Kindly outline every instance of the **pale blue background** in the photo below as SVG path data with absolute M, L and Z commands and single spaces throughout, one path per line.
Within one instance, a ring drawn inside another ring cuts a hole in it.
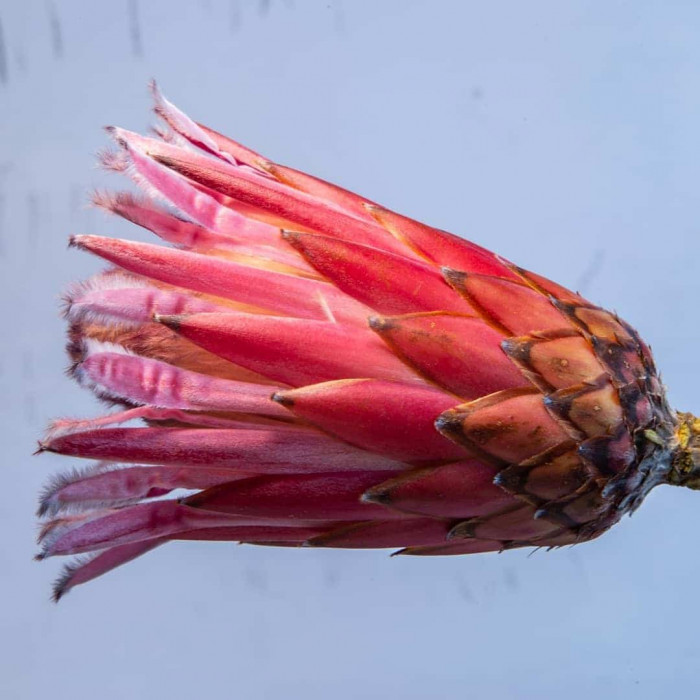
M 387 205 L 472 238 L 527 266 L 575 287 L 624 315 L 652 343 L 674 406 L 700 411 L 699 342 L 700 6 L 695 2 L 573 1 L 413 2 L 349 1 L 54 2 L 0 1 L 0 319 L 0 436 L 2 451 L 0 526 L 0 686 L 6 699 L 235 697 L 241 700 L 387 698 L 690 698 L 698 691 L 700 612 L 698 608 L 700 495 L 665 487 L 654 493 L 640 511 L 597 542 L 561 551 L 434 559 L 390 559 L 382 552 L 301 551 L 192 543 L 173 544 L 72 593 L 58 607 L 49 603 L 49 587 L 60 562 L 32 563 L 36 493 L 50 472 L 71 466 L 70 460 L 29 454 L 50 416 L 90 416 L 98 404 L 64 377 L 63 325 L 58 316 L 58 293 L 69 281 L 99 269 L 96 260 L 64 248 L 71 231 L 141 235 L 83 206 L 87 190 L 102 183 L 122 184 L 94 169 L 94 154 L 106 141 L 99 127 L 111 122 L 140 131 L 150 123 L 146 80 L 157 76 L 167 96 L 198 118 L 278 160 L 339 182 Z

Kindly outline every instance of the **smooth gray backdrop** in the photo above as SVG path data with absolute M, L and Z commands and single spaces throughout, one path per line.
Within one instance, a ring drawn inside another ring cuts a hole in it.
M 596 542 L 560 551 L 433 559 L 389 559 L 384 552 L 303 551 L 194 543 L 172 544 L 72 593 L 57 607 L 49 602 L 50 582 L 60 569 L 57 560 L 33 564 L 36 494 L 50 473 L 73 466 L 70 460 L 30 454 L 50 417 L 94 415 L 99 404 L 65 378 L 64 329 L 58 314 L 60 289 L 99 268 L 99 262 L 64 245 L 71 231 L 138 237 L 142 234 L 83 206 L 91 187 L 124 184 L 94 168 L 94 153 L 107 142 L 99 127 L 112 123 L 141 131 L 151 123 L 146 81 L 156 76 L 167 96 L 192 115 L 273 158 L 332 180 L 405 213 L 471 238 L 618 311 L 652 343 L 674 406 L 700 410 L 698 351 L 700 140 L 700 7 L 696 2 L 470 1 L 463 2 L 248 0 L 66 2 L 0 1 L 0 455 L 0 693 L 7 699 L 238 698 L 242 700 L 388 698 L 690 698 L 698 689 L 700 494 L 660 487 L 636 515 Z

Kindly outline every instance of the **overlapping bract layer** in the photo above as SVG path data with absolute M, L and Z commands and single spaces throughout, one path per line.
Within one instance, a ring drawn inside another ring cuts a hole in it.
M 408 555 L 459 554 L 531 545 L 556 546 L 594 537 L 612 524 L 654 484 L 641 465 L 659 445 L 644 435 L 662 437 L 672 422 L 648 350 L 628 325 L 555 284 L 523 270 L 469 242 L 395 214 L 342 189 L 266 159 L 183 115 L 154 90 L 157 112 L 167 125 L 158 140 L 110 128 L 120 150 L 104 157 L 105 164 L 132 177 L 146 191 L 147 199 L 126 193 L 96 196 L 97 204 L 151 231 L 173 247 L 82 235 L 71 242 L 111 263 L 107 270 L 69 292 L 66 305 L 74 376 L 99 396 L 123 406 L 122 411 L 89 421 L 57 421 L 42 444 L 42 449 L 97 461 L 93 467 L 57 478 L 42 496 L 40 515 L 51 517 L 42 529 L 42 556 L 99 553 L 68 568 L 56 586 L 56 596 L 171 539 L 201 539 L 333 547 L 393 547 Z M 143 419 L 147 427 L 119 427 L 132 419 Z

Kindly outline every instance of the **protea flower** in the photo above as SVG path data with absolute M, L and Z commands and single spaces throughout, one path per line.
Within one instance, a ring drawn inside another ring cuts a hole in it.
M 70 244 L 107 260 L 111 267 L 67 293 L 71 372 L 79 382 L 124 410 L 88 421 L 57 421 L 40 449 L 96 461 L 93 466 L 55 478 L 42 496 L 39 516 L 52 518 L 41 528 L 41 556 L 97 553 L 68 566 L 56 585 L 54 597 L 170 540 L 223 540 L 270 545 L 398 549 L 401 555 L 447 555 L 567 545 L 593 539 L 638 506 L 653 486 L 663 483 L 700 487 L 696 419 L 669 409 L 648 347 L 626 322 L 570 291 L 468 241 L 404 217 L 332 184 L 273 162 L 184 115 L 154 89 L 156 111 L 166 125 L 151 139 L 117 128 L 108 129 L 120 149 L 103 157 L 106 166 L 129 175 L 147 194 L 97 194 L 96 204 L 156 234 L 171 247 L 86 235 L 74 236 Z M 135 418 L 146 422 L 140 427 L 116 427 Z

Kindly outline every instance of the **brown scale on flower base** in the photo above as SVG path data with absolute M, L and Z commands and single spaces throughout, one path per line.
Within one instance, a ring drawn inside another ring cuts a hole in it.
M 72 376 L 121 411 L 91 420 L 55 422 L 40 449 L 97 461 L 92 467 L 54 478 L 41 497 L 41 557 L 90 554 L 66 567 L 54 590 L 55 597 L 169 541 L 198 539 L 292 546 L 399 549 L 398 553 L 427 556 L 567 545 L 595 538 L 637 506 L 654 486 L 664 483 L 700 488 L 700 420 L 669 409 L 649 349 L 624 321 L 561 286 L 518 267 L 472 243 L 391 212 L 352 193 L 266 159 L 183 115 L 154 89 L 156 111 L 168 128 L 160 140 L 110 128 L 121 151 L 104 157 L 105 166 L 131 176 L 150 196 L 97 195 L 95 204 L 149 230 L 174 247 L 76 235 L 72 244 L 106 259 L 112 267 L 66 294 Z M 136 419 L 146 426 L 120 427 Z

